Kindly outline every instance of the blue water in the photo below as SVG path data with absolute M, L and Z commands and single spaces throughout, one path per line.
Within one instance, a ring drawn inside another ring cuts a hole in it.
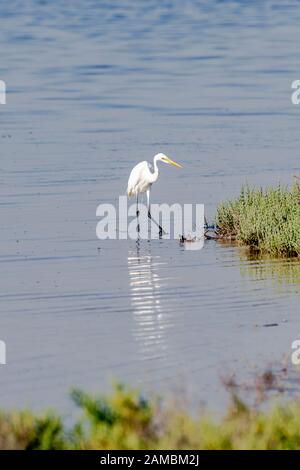
M 1 280 L 0 303 L 0 336 L 7 344 L 7 366 L 0 366 L 0 403 L 1 407 L 56 406 L 68 415 L 73 409 L 66 395 L 73 384 L 91 390 L 109 390 L 112 377 L 151 391 L 172 390 L 184 386 L 185 392 L 215 408 L 222 409 L 227 397 L 220 384 L 220 376 L 234 371 L 239 377 L 291 353 L 291 343 L 300 333 L 299 313 L 300 267 L 294 262 L 252 260 L 237 247 L 208 242 L 200 252 L 187 252 L 175 241 L 153 241 L 137 247 L 134 241 L 97 241 L 95 234 L 97 205 L 102 202 L 116 203 L 120 194 L 124 194 L 131 167 L 140 160 L 150 160 L 160 150 L 185 166 L 181 171 L 162 166 L 160 178 L 153 189 L 153 202 L 185 202 L 204 203 L 208 218 L 212 219 L 218 202 L 235 195 L 246 180 L 254 185 L 289 184 L 299 169 L 299 108 L 291 103 L 291 82 L 299 78 L 299 36 L 300 4 L 295 1 L 114 1 L 0 1 L 0 77 L 7 85 L 7 105 L 0 105 L 1 144 L 0 177 L 0 258 Z M 264 328 L 263 324 L 278 323 L 278 327 Z

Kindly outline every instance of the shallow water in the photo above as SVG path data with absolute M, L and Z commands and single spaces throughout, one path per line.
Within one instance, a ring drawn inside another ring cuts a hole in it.
M 292 261 L 251 259 L 236 246 L 206 241 L 203 251 L 186 252 L 176 241 L 154 240 L 136 245 L 135 241 L 98 241 L 95 235 L 97 205 L 101 202 L 117 202 L 119 194 L 124 194 L 130 167 L 162 150 L 185 166 L 182 170 L 164 167 L 152 194 L 154 202 L 203 202 L 210 220 L 219 201 L 235 195 L 246 180 L 252 185 L 290 183 L 299 166 L 299 109 L 291 104 L 291 82 L 299 77 L 299 33 L 300 5 L 295 1 L 221 1 L 185 1 L 109 2 L 88 0 L 84 2 L 34 1 L 0 1 L 1 28 L 0 32 L 1 50 L 0 79 L 7 81 L 7 105 L 0 107 L 1 132 L 0 195 L 1 337 L 7 344 L 7 365 L 0 368 L 0 406 L 56 406 L 68 414 L 72 408 L 66 394 L 73 384 L 92 390 L 108 390 L 113 377 L 149 390 L 184 388 L 186 393 L 221 410 L 227 397 L 220 385 L 220 376 L 233 371 L 239 376 L 291 353 L 291 343 L 300 333 L 299 308 L 300 266 Z

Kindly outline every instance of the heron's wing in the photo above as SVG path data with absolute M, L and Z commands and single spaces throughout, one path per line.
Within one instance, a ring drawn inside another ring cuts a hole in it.
M 148 178 L 147 177 L 149 173 L 149 165 L 147 161 L 143 161 L 143 162 L 138 163 L 132 170 L 129 177 L 127 191 L 128 196 L 134 196 L 138 194 L 139 192 L 143 192 L 144 190 L 144 185 L 149 183 L 148 182 Z

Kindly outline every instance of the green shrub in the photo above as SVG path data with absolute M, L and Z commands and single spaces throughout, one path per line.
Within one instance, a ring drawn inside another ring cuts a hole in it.
M 83 412 L 83 417 L 75 426 L 73 432 L 73 443 L 74 447 L 84 449 L 145 449 L 155 441 L 156 435 L 154 429 L 154 406 L 140 396 L 138 392 L 134 390 L 126 390 L 122 385 L 117 384 L 112 395 L 108 397 L 92 397 L 85 393 L 77 389 L 73 390 L 72 397 L 76 404 L 82 408 Z
M 92 397 L 81 391 L 73 390 L 72 396 L 78 406 L 82 408 L 83 414 L 71 429 L 64 428 L 61 419 L 51 413 L 41 416 L 36 416 L 28 411 L 0 413 L 0 449 L 118 449 L 122 450 L 133 449 L 205 449 L 300 449 L 300 402 L 295 400 L 271 407 L 264 411 L 255 406 L 249 407 L 233 393 L 231 403 L 223 418 L 215 419 L 206 411 L 191 414 L 173 402 L 162 403 L 157 400 L 146 401 L 137 391 L 117 386 L 112 394 L 106 397 Z
M 47 449 L 63 449 L 65 445 L 65 437 L 63 433 L 63 426 L 60 418 L 51 413 L 41 416 L 34 416 L 31 412 L 27 411 L 0 412 L 0 449 L 6 449 L 17 450 L 24 449 L 28 450 L 33 449 L 38 449 L 42 450 Z
M 220 204 L 217 210 L 216 221 L 217 229 L 220 236 L 237 240 L 237 241 L 254 249 L 276 255 L 293 256 L 300 256 L 300 205 L 299 200 L 300 189 L 298 183 L 290 190 L 280 185 L 276 188 L 270 188 L 264 191 L 261 189 L 252 189 L 248 187 L 243 187 L 238 198 Z

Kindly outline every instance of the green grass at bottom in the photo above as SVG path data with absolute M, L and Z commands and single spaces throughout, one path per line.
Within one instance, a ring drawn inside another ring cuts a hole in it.
M 288 403 L 273 406 L 264 412 L 247 406 L 234 395 L 225 415 L 216 421 L 205 410 L 192 415 L 174 404 L 163 405 L 159 399 L 146 400 L 137 390 L 129 390 L 118 384 L 111 395 L 93 397 L 79 390 L 74 390 L 71 395 L 75 403 L 81 407 L 83 412 L 82 416 L 70 430 L 65 428 L 61 417 L 51 412 L 40 415 L 36 415 L 29 411 L 0 412 L 0 449 L 118 449 L 122 450 L 131 449 L 218 449 L 300 449 L 300 403 L 294 400 Z

